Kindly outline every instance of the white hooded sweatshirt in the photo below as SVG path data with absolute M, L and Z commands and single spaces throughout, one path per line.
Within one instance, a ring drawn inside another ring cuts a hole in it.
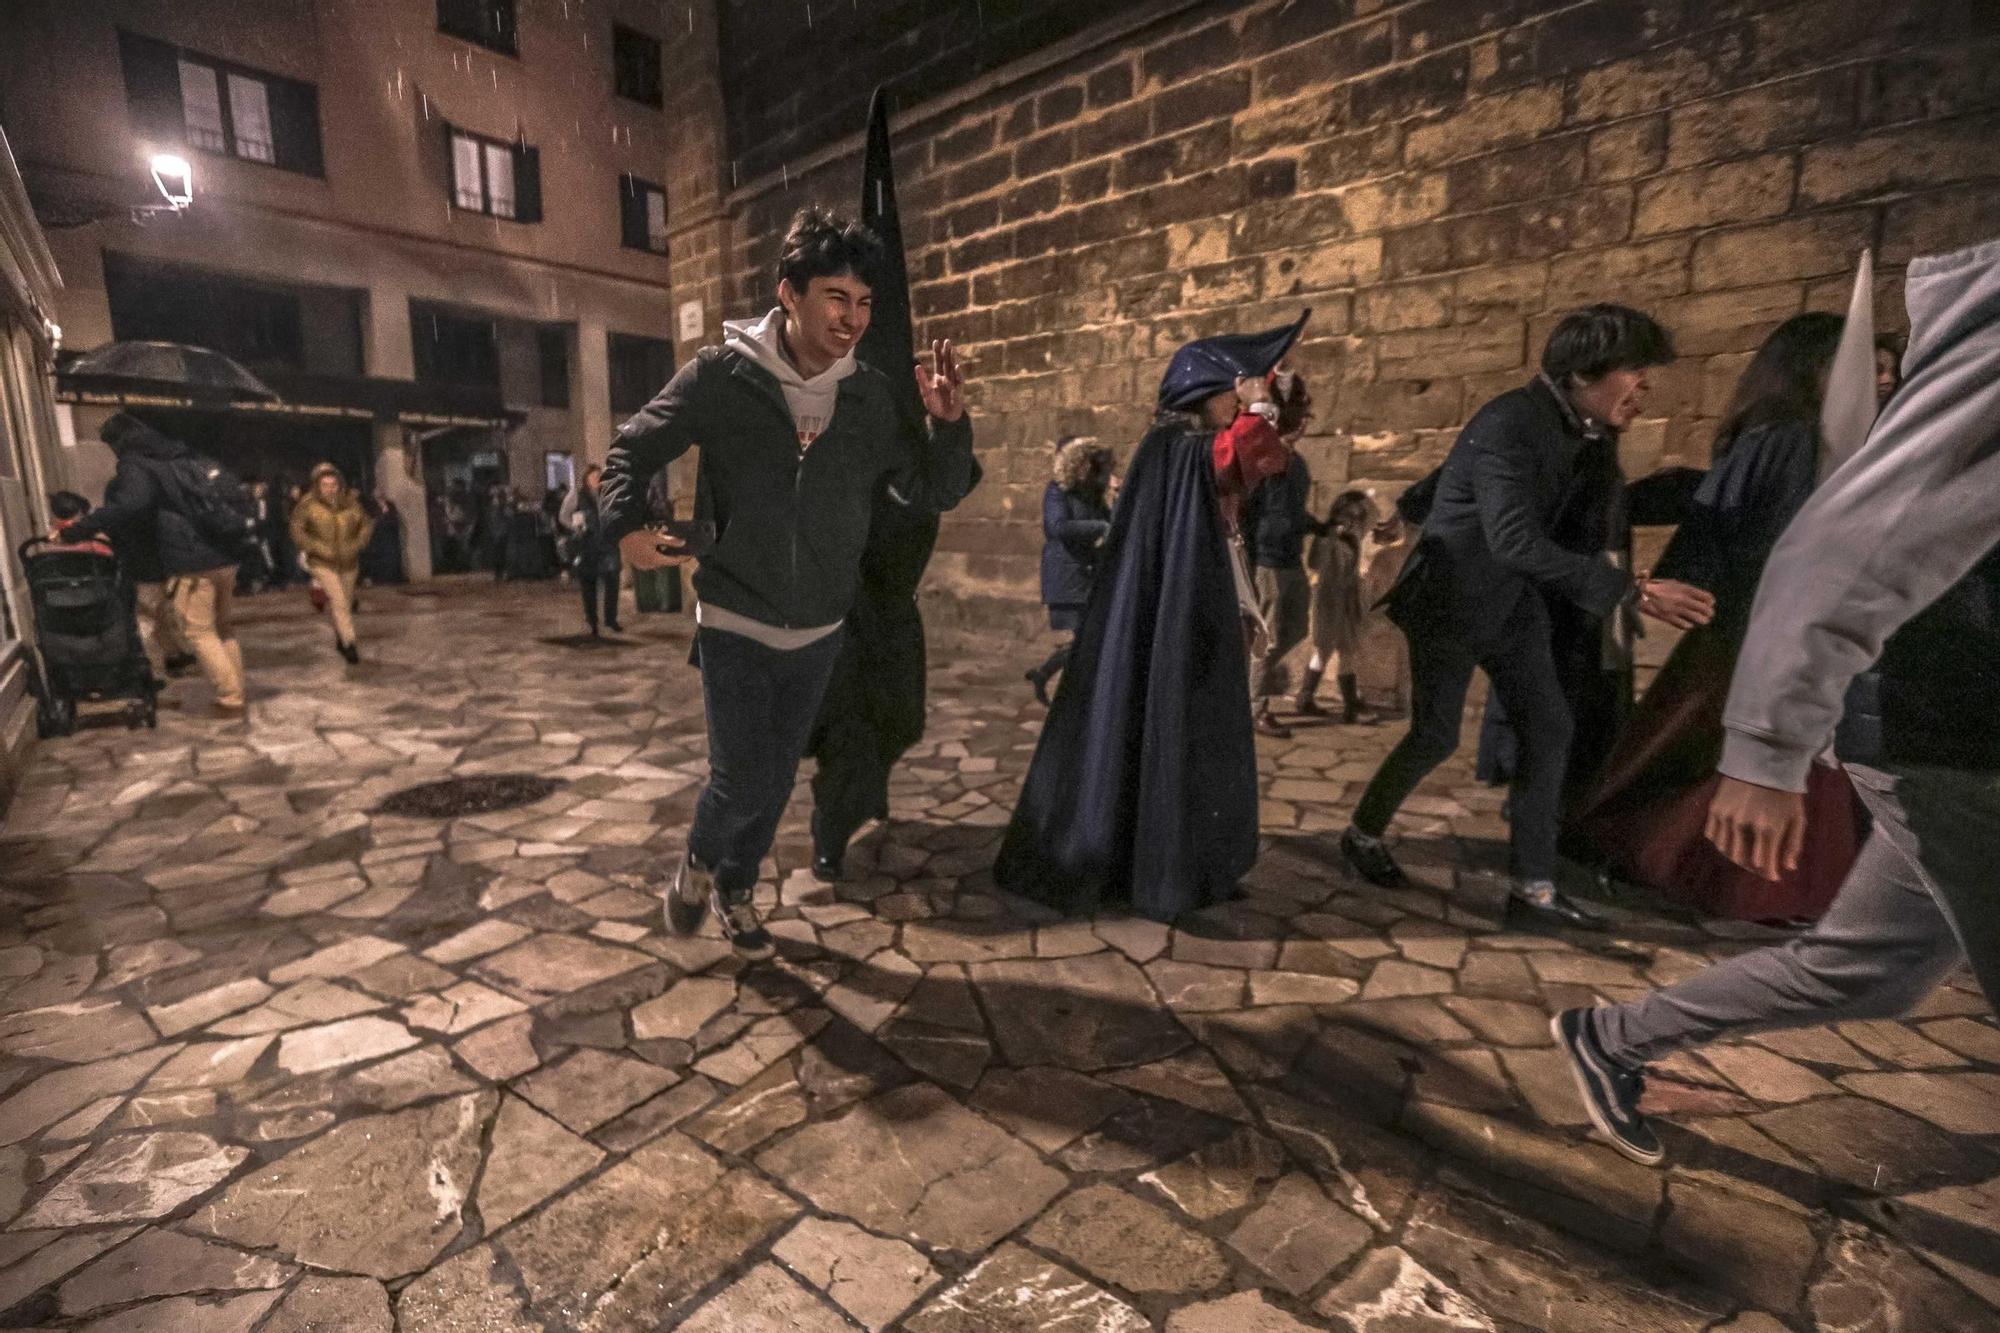
M 811 379 L 803 377 L 783 351 L 781 333 L 786 318 L 781 306 L 757 321 L 729 321 L 724 323 L 724 344 L 748 358 L 778 381 L 793 416 L 801 450 L 807 449 L 825 429 L 833 414 L 840 382 L 855 373 L 858 363 L 852 350 Z

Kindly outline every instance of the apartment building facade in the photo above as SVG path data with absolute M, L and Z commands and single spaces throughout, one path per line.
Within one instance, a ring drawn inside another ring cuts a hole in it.
M 284 482 L 329 457 L 400 505 L 414 571 L 430 567 L 426 518 L 447 486 L 501 481 L 534 497 L 607 447 L 615 424 L 672 372 L 668 194 L 667 8 L 636 0 L 154 0 L 17 0 L 8 11 L 10 61 L 0 75 L 0 113 L 64 281 L 59 316 L 64 348 L 81 352 L 115 340 L 160 339 L 217 347 L 265 378 L 282 400 L 253 410 L 204 404 L 175 420 L 237 470 Z M 94 430 L 118 399 L 87 382 L 58 378 L 76 486 L 95 494 L 112 465 Z M 163 152 L 192 164 L 192 203 L 166 209 L 150 167 Z

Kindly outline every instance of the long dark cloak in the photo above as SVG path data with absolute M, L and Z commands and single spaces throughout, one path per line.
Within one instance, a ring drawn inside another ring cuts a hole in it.
M 889 774 L 898 758 L 922 737 L 925 725 L 927 654 L 916 594 L 939 534 L 937 511 L 882 495 L 875 504 L 856 600 L 848 616 L 845 639 L 807 749 L 816 762 L 814 831 L 817 850 L 836 856 L 864 822 L 887 815 Z M 884 263 L 873 290 L 873 314 L 856 355 L 888 376 L 904 429 L 915 438 L 925 429 L 925 413 L 913 378 L 914 336 L 906 266 L 894 186 L 886 91 L 878 89 L 872 102 L 864 171 L 862 219 L 883 242 Z
M 1249 708 L 1246 652 L 1212 472 L 1212 432 L 1179 414 L 1164 416 L 1145 437 L 1130 467 L 1068 667 L 1045 725 L 995 871 L 1001 886 L 1078 914 L 1116 903 L 1159 921 L 1228 897 L 1256 860 L 1258 837 L 1257 771 Z

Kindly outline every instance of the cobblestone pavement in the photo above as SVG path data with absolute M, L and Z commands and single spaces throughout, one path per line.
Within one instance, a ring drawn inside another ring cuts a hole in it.
M 987 869 L 1038 723 L 1017 675 L 1031 644 L 942 647 L 929 739 L 900 772 L 893 823 L 855 849 L 856 879 L 830 892 L 808 879 L 797 802 L 768 883 L 782 959 L 745 968 L 716 940 L 665 937 L 647 879 L 678 839 L 702 770 L 702 727 L 680 619 L 648 618 L 620 645 L 590 649 L 551 638 L 575 617 L 566 592 L 444 584 L 438 593 L 367 595 L 363 667 L 344 669 L 299 596 L 253 602 L 246 639 L 255 695 L 247 725 L 167 712 L 157 734 L 100 729 L 44 746 L 0 838 L 0 1326 L 170 1331 L 907 1330 L 911 1333 L 1289 1333 L 1293 1330 L 1968 1330 L 2000 1326 L 2000 1032 L 1967 979 L 1942 990 L 1908 1023 L 1860 1023 L 1731 1045 L 1674 1063 L 1651 1095 L 1670 1132 L 1670 1169 L 1644 1170 L 1593 1142 L 1545 1032 L 1550 1011 L 1682 976 L 1765 932 L 1695 925 L 1628 902 L 1609 939 L 1522 934 L 1493 919 L 1498 800 L 1454 767 L 1414 800 L 1406 851 L 1424 887 L 1385 895 L 1343 879 L 1327 839 L 1396 727 L 1320 725 L 1266 751 L 1268 847 L 1242 901 L 1173 930 L 1136 919 L 1058 920 L 993 891 Z M 531 807 L 444 821 L 370 814 L 391 791 L 451 774 L 542 773 L 566 784 Z

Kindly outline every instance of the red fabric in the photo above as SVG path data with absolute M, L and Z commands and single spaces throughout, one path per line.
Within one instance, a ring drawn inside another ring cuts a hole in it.
M 112 547 L 102 538 L 92 538 L 80 543 L 68 542 L 64 537 L 65 532 L 79 520 L 73 519 L 60 522 L 56 525 L 53 535 L 71 549 L 79 549 L 107 557 L 113 555 Z
M 1242 502 L 1263 481 L 1286 472 L 1291 454 L 1275 428 L 1260 415 L 1248 411 L 1239 413 L 1229 426 L 1217 432 L 1213 447 L 1214 464 L 1219 506 L 1226 529 L 1232 536 L 1238 531 Z
M 308 592 L 309 600 L 315 612 L 325 612 L 328 603 L 326 594 L 317 584 L 309 585 Z
M 1723 746 L 1722 716 L 1737 650 L 1724 633 L 1699 629 L 1686 635 L 1674 650 L 1607 759 L 1596 788 L 1574 821 L 1574 830 L 1596 848 L 1614 873 L 1709 914 L 1747 920 L 1815 919 L 1826 910 L 1851 866 L 1859 847 L 1860 829 L 1852 786 L 1842 769 L 1815 763 L 1808 780 L 1806 838 L 1798 870 L 1770 882 L 1724 858 L 1705 838 L 1707 810 L 1720 780 L 1715 771 Z

